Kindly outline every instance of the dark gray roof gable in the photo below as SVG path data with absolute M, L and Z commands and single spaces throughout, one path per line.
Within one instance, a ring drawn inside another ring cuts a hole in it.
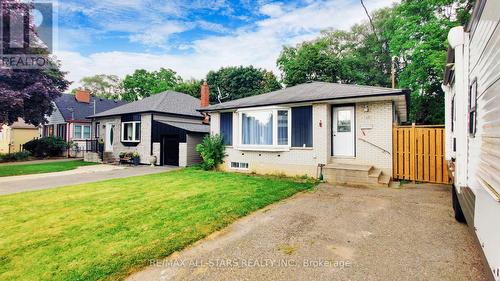
M 167 91 L 133 102 L 127 104 L 95 115 L 89 116 L 91 118 L 120 115 L 126 114 L 147 112 L 151 112 L 198 117 L 202 117 L 201 113 L 197 111 L 200 107 L 200 100 L 189 95 L 173 91 Z
M 366 97 L 377 96 L 404 95 L 407 103 L 408 101 L 408 94 L 406 90 L 380 87 L 344 84 L 321 82 L 312 82 L 298 85 L 279 90 L 264 94 L 244 98 L 218 104 L 212 105 L 206 108 L 200 109 L 200 111 L 217 111 L 222 110 L 248 107 L 272 105 L 320 101 L 338 99 Z
M 94 113 L 94 100 L 95 102 L 95 112 L 98 113 L 126 104 L 126 101 L 119 101 L 111 100 L 95 97 L 91 97 L 90 103 L 85 103 L 76 101 L 75 96 L 71 94 L 64 94 L 58 98 L 54 101 L 57 107 L 61 113 L 65 121 L 75 120 L 82 121 L 90 121 L 86 117 Z

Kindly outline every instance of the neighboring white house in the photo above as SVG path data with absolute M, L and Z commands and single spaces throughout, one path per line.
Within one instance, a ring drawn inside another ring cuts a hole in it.
M 466 221 L 476 236 L 482 248 L 491 273 L 490 277 L 500 280 L 500 26 L 500 0 L 479 0 L 476 4 L 472 17 L 467 27 L 455 27 L 449 32 L 448 39 L 450 45 L 443 86 L 446 103 L 446 158 L 449 162 L 454 184 L 453 195 L 453 204 L 456 219 L 462 222 Z
M 202 142 L 203 137 L 209 133 L 209 126 L 204 123 L 204 115 L 198 111 L 203 105 L 200 100 L 189 95 L 172 91 L 166 91 L 113 109 L 89 116 L 93 121 L 93 127 L 97 127 L 101 132 L 100 137 L 103 141 L 104 151 L 102 159 L 106 162 L 116 161 L 121 153 L 136 152 L 140 155 L 140 163 L 149 165 L 153 156 L 156 157 L 156 165 L 171 165 L 184 167 L 201 162 L 201 157 L 196 151 L 195 146 Z M 208 105 L 208 86 L 205 82 L 202 88 L 202 100 Z M 88 152 L 84 158 L 89 161 L 95 161 L 96 155 Z
M 392 172 L 392 124 L 407 120 L 407 102 L 408 92 L 403 90 L 377 87 L 318 82 L 312 82 L 299 85 L 265 94 L 244 98 L 210 106 L 201 110 L 211 116 L 211 133 L 222 135 L 227 146 L 225 162 L 221 168 L 225 170 L 270 174 L 305 175 L 317 178 L 322 170 L 326 180 L 331 182 L 346 183 L 357 185 L 388 185 Z

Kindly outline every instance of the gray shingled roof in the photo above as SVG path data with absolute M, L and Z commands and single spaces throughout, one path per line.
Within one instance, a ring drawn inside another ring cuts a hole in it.
M 268 93 L 249 97 L 213 105 L 199 111 L 217 111 L 227 109 L 269 105 L 286 104 L 302 102 L 307 102 L 327 100 L 365 97 L 391 95 L 405 95 L 405 91 L 401 89 L 396 89 L 380 87 L 354 85 L 322 82 L 312 82 L 294 86 Z
M 166 124 L 190 132 L 209 133 L 210 131 L 210 126 L 202 123 L 198 124 L 182 122 L 166 121 L 158 121 L 158 122 Z
M 132 102 L 122 106 L 94 115 L 90 116 L 91 118 L 98 117 L 110 116 L 146 112 L 153 112 L 175 114 L 199 117 L 202 117 L 201 113 L 196 110 L 200 108 L 200 100 L 189 95 L 173 91 L 165 91 L 151 96 L 138 101 Z
M 55 104 L 63 116 L 65 121 L 74 120 L 86 120 L 89 115 L 94 114 L 94 100 L 95 102 L 95 112 L 98 113 L 112 109 L 122 105 L 127 104 L 127 102 L 123 101 L 110 100 L 96 97 L 91 97 L 90 103 L 78 102 L 73 94 L 64 94 L 55 100 Z

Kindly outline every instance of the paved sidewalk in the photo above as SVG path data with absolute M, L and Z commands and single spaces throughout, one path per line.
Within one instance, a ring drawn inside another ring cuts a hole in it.
M 122 178 L 163 172 L 179 168 L 178 167 L 168 166 L 157 167 L 143 166 L 134 167 L 126 166 L 104 165 L 96 165 L 94 166 L 83 166 L 73 170 L 53 173 L 38 174 L 6 177 L 0 177 L 0 195 L 16 193 L 26 191 L 45 189 L 85 183 L 117 178 Z
M 316 191 L 302 193 L 243 218 L 220 232 L 210 236 L 191 247 L 173 255 L 129 277 L 127 281 L 188 280 L 285 280 L 372 280 L 413 280 L 486 281 L 486 269 L 481 262 L 480 249 L 465 225 L 455 222 L 452 211 L 450 187 L 422 184 L 416 188 L 388 189 L 353 188 L 321 184 Z

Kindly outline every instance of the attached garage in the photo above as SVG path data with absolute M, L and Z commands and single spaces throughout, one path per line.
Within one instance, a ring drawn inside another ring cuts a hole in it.
M 153 120 L 153 143 L 160 143 L 160 157 L 159 161 L 161 165 L 188 166 L 198 163 L 202 160 L 196 150 L 196 145 L 200 143 L 205 135 L 209 133 L 209 126 L 204 124 L 188 122 L 182 122 L 158 120 Z

